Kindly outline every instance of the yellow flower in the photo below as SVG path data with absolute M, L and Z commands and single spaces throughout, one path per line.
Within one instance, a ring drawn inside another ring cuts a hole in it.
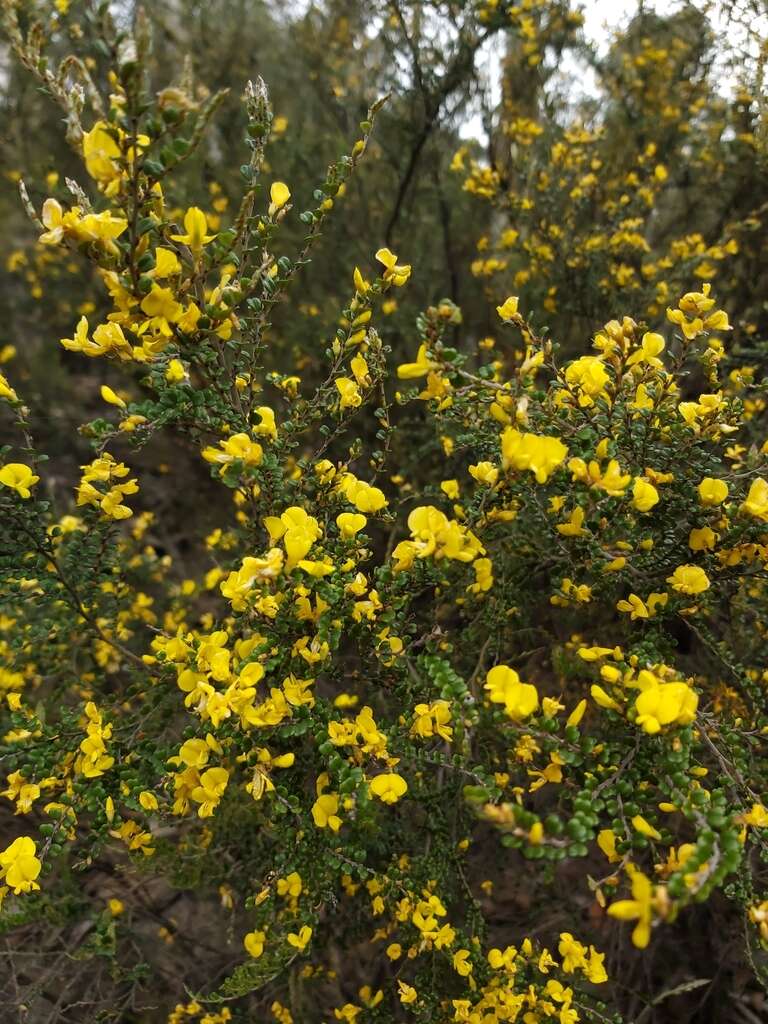
M 617 459 L 611 459 L 608 464 L 605 470 L 600 476 L 594 485 L 604 490 L 611 496 L 620 497 L 622 496 L 631 479 L 630 474 L 622 474 L 620 466 Z
M 151 290 L 142 300 L 140 309 L 149 317 L 164 320 L 170 323 L 176 322 L 182 316 L 183 308 L 174 295 L 170 288 L 164 288 L 153 282 Z
M 270 407 L 262 406 L 254 410 L 260 418 L 260 422 L 253 428 L 255 433 L 261 436 L 265 436 L 273 440 L 277 438 L 277 430 L 274 411 Z
M 276 181 L 272 183 L 270 190 L 270 203 L 268 211 L 269 216 L 271 217 L 286 205 L 291 197 L 290 191 L 288 187 L 284 182 Z
M 339 803 L 339 799 L 337 795 L 332 793 L 326 793 L 318 796 L 311 810 L 314 822 L 318 828 L 323 828 L 328 827 L 334 832 L 338 832 L 342 824 L 342 820 L 338 815 Z
M 439 699 L 430 704 L 419 703 L 414 708 L 414 719 L 411 729 L 411 734 L 427 738 L 434 736 L 439 736 L 444 739 L 450 741 L 454 732 L 449 724 L 452 719 L 449 701 L 443 699 Z
M 303 951 L 308 944 L 312 936 L 312 928 L 304 924 L 298 933 L 288 933 L 287 938 L 288 943 L 299 951 Z
M 518 721 L 528 717 L 536 711 L 539 705 L 538 693 L 533 685 L 521 682 L 517 672 L 504 664 L 493 667 L 487 674 L 484 689 L 489 692 L 489 699 L 494 703 L 504 704 L 506 713 L 510 719 Z
M 643 478 L 637 478 L 634 482 L 632 504 L 637 510 L 644 513 L 649 511 L 660 501 L 657 489 L 653 485 Z
M 469 473 L 477 482 L 492 486 L 497 482 L 499 472 L 498 468 L 488 461 L 483 461 L 469 467 Z
M 564 536 L 578 537 L 587 535 L 588 531 L 582 527 L 585 517 L 585 511 L 581 506 L 577 506 L 571 513 L 569 519 L 565 522 L 556 524 L 556 528 L 559 533 Z
M 574 727 L 579 725 L 583 717 L 587 707 L 587 700 L 582 698 L 567 718 L 566 723 L 566 727 Z
M 594 684 L 590 687 L 590 693 L 594 701 L 601 707 L 621 713 L 621 708 L 616 701 L 612 699 L 606 691 L 600 685 Z
M 460 496 L 460 490 L 458 480 L 454 479 L 442 481 L 440 485 L 442 491 L 450 500 L 458 500 Z
M 397 369 L 397 377 L 404 380 L 415 379 L 425 376 L 431 371 L 438 368 L 439 364 L 429 359 L 427 353 L 427 346 L 425 342 L 419 347 L 417 355 L 416 361 L 412 363 L 400 364 Z
M 741 507 L 742 511 L 754 517 L 768 522 L 768 482 L 761 478 L 757 478 L 752 481 L 746 498 Z
M 586 947 L 576 940 L 571 933 L 560 933 L 560 939 L 558 947 L 558 951 L 562 958 L 562 968 L 565 973 L 572 973 L 577 969 L 582 969 L 587 966 L 586 953 Z
M 61 206 L 58 201 L 52 198 L 47 198 L 43 204 L 41 215 L 42 224 L 48 229 L 38 237 L 41 244 L 50 245 L 58 244 L 64 236 L 65 228 L 74 222 L 71 214 L 67 215 L 66 220 Z
M 608 859 L 609 863 L 614 863 L 619 862 L 621 858 L 616 851 L 616 837 L 614 833 L 611 829 L 602 829 L 597 836 L 597 842 L 600 849 Z
M 704 477 L 698 486 L 698 493 L 701 504 L 707 507 L 711 507 L 719 505 L 725 500 L 729 493 L 729 489 L 726 482 L 716 478 Z
M 342 410 L 348 408 L 358 408 L 362 403 L 362 396 L 359 390 L 358 384 L 350 378 L 346 377 L 341 377 L 336 379 L 335 384 L 340 396 L 339 408 Z
M 181 272 L 181 265 L 177 256 L 173 250 L 166 247 L 158 246 L 155 250 L 155 267 L 147 274 L 158 279 L 173 276 Z
M 187 245 L 196 257 L 200 255 L 204 246 L 213 240 L 216 236 L 207 234 L 208 227 L 205 213 L 199 207 L 191 207 L 185 212 L 184 221 L 185 234 L 170 235 L 171 240 Z
M 244 937 L 243 944 L 246 950 L 254 959 L 258 959 L 263 954 L 266 935 L 266 931 L 257 931 L 248 932 Z
M 120 407 L 118 408 L 126 409 L 126 402 L 110 388 L 106 385 L 102 385 L 100 389 L 100 393 L 103 400 L 108 403 Z
M 364 295 L 371 287 L 369 282 L 365 281 L 358 267 L 354 267 L 353 280 L 357 295 Z
M 635 703 L 637 714 L 636 722 L 646 733 L 655 734 L 668 725 L 687 725 L 694 721 L 698 705 L 698 695 L 684 682 L 660 683 L 651 675 L 650 683 L 638 696 Z
M 29 837 L 23 836 L 13 841 L 8 847 L 0 853 L 0 876 L 16 895 L 38 889 L 39 885 L 35 881 L 39 875 L 42 867 L 41 862 L 36 855 L 36 846 L 34 840 Z
M 638 814 L 632 818 L 632 824 L 636 830 L 646 837 L 655 839 L 660 841 L 662 837 L 658 830 L 649 823 L 645 818 Z
M 361 387 L 367 387 L 371 385 L 371 381 L 368 364 L 364 357 L 359 354 L 350 359 L 350 367 L 357 382 Z M 361 321 L 363 316 L 370 316 L 370 309 L 366 314 L 362 314 L 355 322 Z
M 191 798 L 201 805 L 198 810 L 198 816 L 202 818 L 211 816 L 218 805 L 228 784 L 229 778 L 229 773 L 224 767 L 214 767 L 207 770 L 200 775 L 200 784 L 191 791 Z
M 588 962 L 582 969 L 587 979 L 593 984 L 602 984 L 608 980 L 608 976 L 604 966 L 605 954 L 598 953 L 594 946 L 590 946 Z
M 121 157 L 120 147 L 108 130 L 108 125 L 102 121 L 98 121 L 91 130 L 82 136 L 82 149 L 87 171 L 101 185 L 107 186 L 120 175 L 120 168 L 114 161 Z
M 205 448 L 202 453 L 203 458 L 210 463 L 222 466 L 226 466 L 235 461 L 242 461 L 245 466 L 257 466 L 261 464 L 263 456 L 262 446 L 244 433 L 238 433 L 232 435 L 220 442 L 218 448 L 211 446 Z
M 303 885 L 301 877 L 298 873 L 294 871 L 284 878 L 278 879 L 277 886 L 278 895 L 291 900 L 296 900 L 301 894 L 303 890 Z
M 375 258 L 384 265 L 385 269 L 383 276 L 385 281 L 391 282 L 396 287 L 401 287 L 406 283 L 411 273 L 411 265 L 397 265 L 397 257 L 387 248 L 381 248 L 375 253 Z
M 204 739 L 198 738 L 194 738 L 184 742 L 179 750 L 178 758 L 186 765 L 190 767 L 199 768 L 203 767 L 208 761 L 210 754 L 210 748 L 208 744 Z
M 414 1003 L 418 996 L 417 990 L 403 981 L 398 979 L 399 1000 L 404 1004 Z
M 28 499 L 31 495 L 30 489 L 39 481 L 40 477 L 34 474 L 30 468 L 24 464 L 16 463 L 8 463 L 0 469 L 0 484 L 13 490 L 23 499 Z
M 494 585 L 493 566 L 491 559 L 487 558 L 476 558 L 472 564 L 475 574 L 475 582 L 467 586 L 467 590 L 472 593 L 477 594 L 483 593 L 489 591 Z
M 626 365 L 629 367 L 639 363 L 644 363 L 649 366 L 658 367 L 662 367 L 662 361 L 658 357 L 665 347 L 665 339 L 660 334 L 649 332 L 645 332 L 641 339 L 641 347 L 630 355 Z
M 408 787 L 406 781 L 398 773 L 384 773 L 377 776 L 370 781 L 369 786 L 371 793 L 385 803 L 392 804 L 398 801 L 407 791 Z
M 551 473 L 562 464 L 568 453 L 568 449 L 559 438 L 521 432 L 508 425 L 501 435 L 502 462 L 505 469 L 513 468 L 520 471 L 529 470 L 534 474 L 538 483 L 546 483 Z
M 718 535 L 709 527 L 704 527 L 700 528 L 694 528 L 690 531 L 688 543 L 690 548 L 694 551 L 711 550 L 715 547 Z
M 626 600 L 619 600 L 616 605 L 617 610 L 630 615 L 631 620 L 645 619 L 650 617 L 650 613 L 648 608 L 643 600 L 638 595 L 631 593 Z
M 603 361 L 599 357 L 586 355 L 571 363 L 565 370 L 565 378 L 567 382 L 576 392 L 579 406 L 588 407 L 594 405 L 594 399 L 602 393 L 610 378 Z
M 18 401 L 18 396 L 14 389 L 10 386 L 6 377 L 2 374 L 0 374 L 0 397 L 12 401 Z
M 519 299 L 515 296 L 511 296 L 506 299 L 502 305 L 496 307 L 496 311 L 501 319 L 507 321 L 512 320 L 518 317 L 518 309 Z
M 650 880 L 630 863 L 626 868 L 632 880 L 632 900 L 620 900 L 608 907 L 607 914 L 620 920 L 637 920 L 637 924 L 632 934 L 632 942 L 638 949 L 646 948 L 650 940 L 652 914 L 653 892 Z
M 293 569 L 308 553 L 315 542 L 321 535 L 321 529 L 317 520 L 300 507 L 292 506 L 282 513 L 280 517 L 266 517 L 264 523 L 273 541 L 282 540 L 287 556 L 286 571 Z
M 460 976 L 465 977 L 471 974 L 473 970 L 473 966 L 469 959 L 470 953 L 468 949 L 459 949 L 453 954 L 452 962 L 454 969 Z
M 385 495 L 381 489 L 359 479 L 352 474 L 347 472 L 338 478 L 338 487 L 350 503 L 363 513 L 374 513 L 384 508 L 388 503 Z
M 768 828 L 768 810 L 762 803 L 753 803 L 750 811 L 741 816 L 739 820 L 744 824 L 752 827 L 763 828 Z
M 692 565 L 684 565 L 676 568 L 674 572 L 667 580 L 676 591 L 688 595 L 697 595 L 710 588 L 710 581 L 703 569 Z
M 340 513 L 336 518 L 336 523 L 343 538 L 348 539 L 353 537 L 367 525 L 367 518 L 363 515 L 359 513 Z
M 186 371 L 184 365 L 179 359 L 174 358 L 169 361 L 165 374 L 165 379 L 170 383 L 177 384 L 183 382 L 186 378 Z

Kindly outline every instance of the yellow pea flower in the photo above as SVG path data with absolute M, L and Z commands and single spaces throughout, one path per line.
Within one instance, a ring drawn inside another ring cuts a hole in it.
M 197 815 L 201 818 L 212 816 L 215 809 L 218 805 L 228 784 L 229 778 L 229 772 L 224 767 L 214 767 L 207 770 L 200 775 L 200 785 L 192 789 L 191 798 L 200 804 Z
M 336 378 L 335 385 L 340 395 L 339 408 L 342 410 L 348 408 L 358 408 L 362 403 L 362 396 L 359 390 L 358 384 L 350 378 L 344 377 Z
M 367 525 L 367 518 L 363 515 L 359 513 L 340 513 L 336 518 L 336 523 L 343 538 L 348 539 L 353 537 Z
M 318 796 L 311 810 L 312 816 L 316 826 L 319 828 L 324 828 L 328 827 L 334 832 L 338 832 L 342 824 L 342 819 L 338 816 L 339 802 L 338 794 L 326 793 Z
M 411 265 L 403 265 L 397 264 L 397 257 L 388 248 L 383 247 L 376 252 L 375 257 L 385 268 L 383 275 L 384 280 L 393 284 L 397 287 L 403 287 L 411 275 Z
M 100 393 L 103 400 L 108 403 L 120 407 L 118 408 L 126 409 L 126 402 L 110 388 L 106 385 L 102 385 L 100 389 Z
M 36 856 L 36 845 L 33 839 L 25 836 L 20 836 L 0 853 L 0 877 L 13 891 L 16 895 L 40 889 L 36 881 L 42 867 L 41 861 Z
M 637 714 L 636 723 L 647 733 L 654 734 L 660 731 L 663 727 L 671 725 L 687 725 L 694 721 L 698 705 L 698 695 L 685 682 L 659 683 L 655 679 L 638 696 L 635 703 Z
M 597 836 L 597 843 L 600 849 L 608 859 L 609 863 L 615 863 L 620 861 L 621 859 L 616 850 L 616 834 L 610 829 L 602 829 Z
M 594 405 L 595 398 L 602 394 L 610 378 L 604 363 L 599 357 L 587 355 L 581 357 L 570 364 L 565 371 L 565 378 L 567 382 L 576 393 L 579 406 L 586 407 Z
M 645 818 L 638 814 L 632 818 L 632 824 L 634 828 L 644 836 L 657 840 L 661 840 L 661 835 L 656 828 L 651 825 Z
M 184 365 L 179 359 L 173 358 L 168 364 L 165 374 L 165 379 L 170 383 L 177 384 L 183 382 L 186 378 L 187 374 Z
M 518 673 L 513 669 L 505 665 L 497 665 L 487 673 L 484 689 L 489 692 L 489 699 L 494 703 L 504 704 L 506 713 L 512 720 L 518 721 L 528 717 L 536 711 L 539 706 L 539 698 L 536 689 L 533 685 L 521 682 Z
M 276 181 L 272 183 L 270 190 L 270 203 L 268 211 L 269 216 L 271 217 L 286 205 L 291 198 L 291 194 L 288 187 L 284 182 Z
M 519 298 L 515 296 L 509 296 L 502 305 L 496 307 L 496 311 L 502 320 L 509 321 L 518 317 L 518 312 Z
M 568 449 L 559 438 L 550 436 L 521 432 L 508 425 L 501 435 L 502 462 L 505 469 L 512 468 L 519 471 L 527 470 L 533 473 L 539 485 L 546 483 L 550 476 L 564 461 L 568 453 Z
M 398 988 L 399 998 L 402 1003 L 407 1005 L 414 1002 L 418 997 L 418 992 L 414 987 L 410 986 L 402 980 L 398 980 Z
M 408 786 L 405 780 L 398 773 L 384 773 L 377 776 L 369 782 L 369 786 L 371 793 L 385 803 L 392 804 L 396 802 L 407 792 Z
M 0 374 L 0 397 L 12 401 L 17 401 L 18 397 L 16 392 L 10 385 L 6 377 L 2 374 Z
M 639 511 L 643 513 L 650 511 L 660 500 L 658 492 L 656 488 L 644 478 L 636 478 L 633 488 L 632 505 Z
M 402 364 L 398 366 L 397 371 L 398 378 L 404 380 L 417 379 L 426 375 L 431 371 L 439 367 L 440 364 L 428 358 L 427 351 L 427 346 L 425 342 L 419 347 L 416 360 L 415 362 Z
M 716 478 L 704 477 L 698 486 L 698 493 L 701 504 L 707 507 L 711 507 L 719 505 L 725 500 L 729 493 L 729 489 L 726 482 Z
M 764 521 L 768 521 L 768 482 L 761 478 L 757 478 L 752 481 L 746 498 L 741 507 L 742 512 Z
M 676 591 L 688 595 L 695 595 L 705 592 L 710 586 L 710 580 L 702 568 L 692 565 L 684 565 L 676 568 L 671 576 L 666 579 Z
M 574 727 L 579 725 L 583 717 L 587 707 L 587 703 L 586 699 L 582 699 L 567 718 L 566 723 L 566 727 Z
M 472 973 L 473 969 L 473 965 L 469 960 L 470 950 L 463 948 L 456 951 L 452 958 L 452 963 L 455 971 L 462 977 L 466 977 Z
M 613 700 L 605 690 L 597 684 L 593 684 L 590 689 L 590 693 L 594 701 L 601 707 L 621 713 L 622 709 L 615 700 Z
M 243 945 L 252 958 L 257 959 L 263 954 L 266 936 L 266 932 L 257 930 L 248 933 L 244 936 Z
M 187 245 L 196 258 L 200 255 L 204 246 L 212 241 L 217 236 L 207 234 L 208 228 L 206 215 L 199 207 L 191 207 L 186 211 L 183 222 L 186 234 L 170 235 L 171 240 Z
M 312 928 L 306 925 L 301 927 L 298 933 L 288 933 L 287 938 L 288 943 L 299 951 L 303 951 L 308 944 L 312 936 Z
M 15 490 L 22 499 L 28 499 L 31 495 L 31 488 L 40 480 L 39 476 L 34 474 L 30 468 L 24 464 L 18 463 L 8 463 L 0 469 L 0 484 L 10 489 Z
M 120 167 L 114 162 L 121 158 L 121 149 L 114 137 L 108 130 L 108 125 L 103 121 L 97 121 L 92 130 L 82 135 L 82 150 L 88 174 L 102 185 L 106 187 L 116 178 L 120 176 Z
M 653 890 L 650 880 L 641 872 L 632 865 L 628 865 L 627 869 L 632 881 L 632 899 L 618 901 L 608 907 L 607 912 L 612 917 L 626 921 L 637 920 L 637 924 L 632 934 L 632 942 L 638 949 L 646 948 L 650 940 L 652 916 Z

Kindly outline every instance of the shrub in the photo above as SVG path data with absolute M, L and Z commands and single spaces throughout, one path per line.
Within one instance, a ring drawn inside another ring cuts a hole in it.
M 248 120 L 242 199 L 230 217 L 174 202 L 175 175 L 199 145 L 222 97 L 201 95 L 187 78 L 151 92 L 144 70 L 149 36 L 140 16 L 131 32 L 105 27 L 109 96 L 104 103 L 86 62 L 73 57 L 53 70 L 9 3 L 5 12 L 16 54 L 66 112 L 67 136 L 91 178 L 36 205 L 21 191 L 42 243 L 93 267 L 103 293 L 60 344 L 102 368 L 104 413 L 81 428 L 93 451 L 70 494 L 35 445 L 21 387 L 0 376 L 0 393 L 17 429 L 0 467 L 4 796 L 23 818 L 0 854 L 5 928 L 90 918 L 87 953 L 109 958 L 114 981 L 130 994 L 152 984 L 131 949 L 130 894 L 156 881 L 197 896 L 192 937 L 234 934 L 239 953 L 175 981 L 167 1020 L 276 1019 L 374 1021 L 608 1020 L 619 1008 L 600 950 L 630 923 L 631 944 L 642 951 L 699 903 L 723 897 L 746 924 L 751 961 L 767 943 L 765 762 L 765 619 L 768 503 L 762 388 L 753 367 L 727 367 L 730 321 L 707 283 L 683 295 L 652 322 L 612 319 L 593 337 L 590 353 L 561 363 L 556 345 L 512 295 L 497 308 L 499 335 L 460 349 L 451 344 L 463 315 L 446 299 L 419 316 L 411 361 L 395 365 L 377 318 L 419 261 L 372 244 L 369 265 L 348 268 L 346 299 L 319 374 L 286 364 L 276 343 L 284 308 L 297 303 L 326 219 L 344 215 L 344 188 L 367 151 L 378 106 L 373 106 L 348 154 L 331 165 L 308 202 L 263 168 L 273 117 L 263 82 L 248 83 L 244 98 Z M 107 870 L 119 881 L 97 908 L 80 881 Z M 517 877 L 534 895 L 506 920 L 497 915 Z M 170 496 L 186 494 L 207 511 L 188 526 Z M 301 247 L 284 251 L 283 225 L 303 224 Z M 222 926 L 209 920 L 217 893 Z

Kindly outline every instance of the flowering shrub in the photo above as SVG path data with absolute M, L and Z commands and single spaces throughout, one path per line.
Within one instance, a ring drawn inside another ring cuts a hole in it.
M 751 960 L 768 941 L 765 638 L 768 466 L 761 388 L 754 367 L 729 365 L 730 321 L 709 282 L 676 297 L 651 321 L 612 318 L 590 341 L 589 354 L 566 360 L 514 295 L 497 307 L 498 336 L 457 347 L 463 314 L 447 299 L 420 314 L 410 362 L 397 363 L 377 326 L 381 307 L 418 272 L 418 256 L 374 246 L 367 266 L 350 267 L 335 337 L 325 340 L 321 374 L 286 365 L 276 344 L 283 306 L 297 298 L 317 241 L 367 150 L 378 106 L 308 200 L 263 168 L 273 117 L 263 82 L 245 88 L 248 150 L 239 207 L 221 219 L 196 204 L 177 206 L 177 170 L 193 155 L 220 101 L 183 80 L 151 92 L 143 67 L 149 41 L 140 17 L 133 34 L 107 31 L 108 99 L 76 57 L 53 71 L 38 48 L 38 35 L 5 6 L 15 53 L 66 112 L 66 133 L 88 176 L 37 205 L 21 190 L 43 247 L 60 248 L 95 272 L 102 296 L 59 343 L 98 368 L 104 413 L 81 428 L 94 451 L 68 493 L 56 484 L 32 434 L 21 384 L 0 376 L 0 397 L 17 431 L 2 454 L 2 797 L 19 817 L 0 853 L 4 928 L 84 912 L 80 883 L 108 864 L 120 883 L 98 911 L 91 952 L 111 956 L 120 982 L 143 978 L 130 953 L 130 892 L 159 880 L 201 897 L 191 929 L 206 930 L 212 892 L 239 954 L 216 976 L 196 975 L 189 991 L 176 978 L 162 1020 L 238 1019 L 457 1022 L 610 1020 L 617 1010 L 604 950 L 626 931 L 637 955 L 708 899 L 725 899 L 746 925 Z M 198 536 L 181 523 L 188 555 L 161 548 L 152 475 L 133 466 L 162 439 L 172 490 L 196 489 L 215 525 Z M 521 930 L 494 916 L 495 893 L 524 871 L 534 894 Z M 548 890 L 570 878 L 565 914 L 541 923 Z M 299 251 L 284 249 L 284 225 L 304 225 Z

